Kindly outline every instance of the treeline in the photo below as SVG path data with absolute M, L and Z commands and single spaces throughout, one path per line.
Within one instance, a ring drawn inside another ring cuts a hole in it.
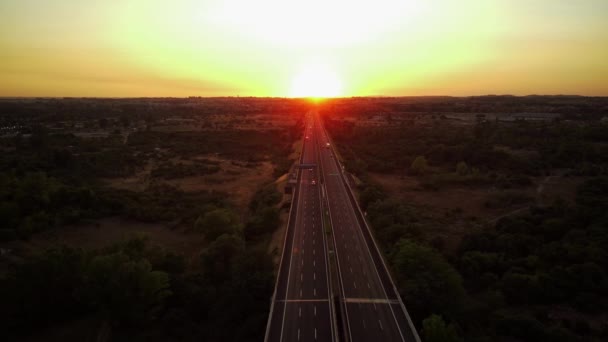
M 13 123 L 24 122 L 51 123 L 59 121 L 89 121 L 103 118 L 118 119 L 128 118 L 131 122 L 140 120 L 155 121 L 171 116 L 178 116 L 188 118 L 212 114 L 221 115 L 228 113 L 246 116 L 252 114 L 273 114 L 277 115 L 303 113 L 311 106 L 306 100 L 298 99 L 270 98 L 255 98 L 251 97 L 241 98 L 195 98 L 148 98 L 116 99 L 67 98 L 29 99 L 0 99 L 0 123 Z
M 343 147 L 341 152 L 349 163 L 348 167 L 356 173 L 361 173 L 366 171 L 379 172 L 416 173 L 413 169 L 414 163 L 418 157 L 424 157 L 427 172 L 432 174 L 461 173 L 461 175 L 475 175 L 475 181 L 485 182 L 514 177 L 519 178 L 511 182 L 515 187 L 519 181 L 526 185 L 525 177 L 538 176 L 557 168 L 570 168 L 572 175 L 595 176 L 608 174 L 608 125 L 564 123 L 553 124 L 524 122 L 511 125 L 492 123 L 480 123 L 472 127 L 462 126 L 457 129 L 452 125 L 438 121 L 435 125 L 429 126 L 403 125 L 399 127 L 360 127 L 351 122 L 325 118 L 326 126 L 332 133 L 333 139 Z M 509 148 L 523 153 L 510 153 L 504 149 Z M 465 169 L 458 170 L 460 163 L 464 163 Z
M 5 277 L 0 278 L 2 306 L 0 310 L 0 324 L 6 340 L 20 339 L 53 326 L 70 326 L 76 322 L 86 321 L 84 328 L 81 324 L 73 326 L 72 336 L 76 340 L 157 341 L 177 340 L 184 341 L 216 340 L 229 341 L 258 341 L 263 334 L 267 313 L 267 306 L 273 283 L 273 266 L 267 254 L 248 247 L 237 235 L 222 235 L 204 250 L 195 271 L 185 272 L 186 263 L 183 256 L 149 245 L 142 239 L 136 239 L 101 250 L 91 251 L 69 248 L 52 249 L 16 264 Z
M 107 201 L 99 197 L 96 191 L 86 186 L 74 186 L 66 184 L 55 178 L 49 177 L 43 172 L 27 173 L 21 177 L 10 173 L 0 173 L 0 220 L 2 224 L 0 231 L 0 241 L 13 240 L 18 238 L 25 239 L 35 233 L 51 228 L 75 223 L 85 219 L 102 217 L 112 211 L 112 205 Z
M 558 113 L 567 118 L 573 118 L 581 120 L 596 120 L 607 114 L 608 97 L 556 96 L 530 96 L 490 95 L 488 96 L 456 97 L 438 96 L 404 97 L 352 98 L 334 99 L 329 101 L 323 106 L 327 111 L 341 115 L 359 117 L 395 113 L 423 113 L 427 114 L 450 113 Z

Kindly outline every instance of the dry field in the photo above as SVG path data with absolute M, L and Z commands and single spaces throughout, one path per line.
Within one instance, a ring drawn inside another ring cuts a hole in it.
M 487 223 L 495 223 L 499 218 L 524 212 L 531 204 L 546 205 L 559 198 L 564 199 L 574 199 L 576 187 L 583 180 L 577 177 L 571 177 L 553 176 L 533 179 L 534 184 L 528 187 L 517 189 L 517 193 L 529 196 L 533 200 L 527 203 L 499 208 L 487 207 L 486 202 L 502 193 L 510 191 L 493 188 L 470 188 L 459 186 L 447 186 L 435 191 L 424 189 L 416 177 L 388 174 L 370 173 L 373 182 L 378 184 L 387 192 L 390 197 L 415 208 L 424 216 L 440 223 L 433 226 L 433 231 L 428 231 L 432 237 L 441 237 L 444 242 L 447 251 L 455 251 L 462 237 L 471 232 L 472 227 L 482 227 Z

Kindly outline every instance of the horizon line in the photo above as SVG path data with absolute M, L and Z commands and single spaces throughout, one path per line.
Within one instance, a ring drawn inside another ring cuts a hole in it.
M 213 96 L 202 96 L 198 95 L 182 96 L 0 96 L 0 100 L 13 99 L 193 99 L 200 98 L 211 99 L 242 98 L 277 99 L 295 100 L 310 99 L 345 99 L 368 98 L 439 98 L 462 98 L 485 97 L 569 97 L 596 98 L 601 98 L 608 97 L 608 94 L 604 95 L 591 95 L 569 94 L 528 94 L 524 95 L 504 94 L 490 94 L 479 95 L 373 95 L 351 96 L 319 97 L 314 96 L 306 97 L 274 96 L 245 96 L 235 95 Z

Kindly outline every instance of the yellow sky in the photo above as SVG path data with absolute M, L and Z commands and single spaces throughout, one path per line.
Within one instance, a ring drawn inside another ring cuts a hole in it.
M 287 96 L 311 93 L 351 96 L 378 95 L 474 95 L 495 93 L 608 95 L 608 1 L 604 0 L 372 0 L 368 1 L 346 0 L 226 0 L 116 0 L 94 1 L 66 0 L 8 0 L 0 2 L 0 96 L 246 96 Z

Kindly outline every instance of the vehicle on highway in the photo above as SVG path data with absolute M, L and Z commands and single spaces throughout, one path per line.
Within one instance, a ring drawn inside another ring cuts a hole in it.
M 330 147 L 330 143 L 328 141 L 326 144 L 327 149 L 328 148 Z
M 316 180 L 313 179 L 311 182 L 312 185 L 316 185 Z

